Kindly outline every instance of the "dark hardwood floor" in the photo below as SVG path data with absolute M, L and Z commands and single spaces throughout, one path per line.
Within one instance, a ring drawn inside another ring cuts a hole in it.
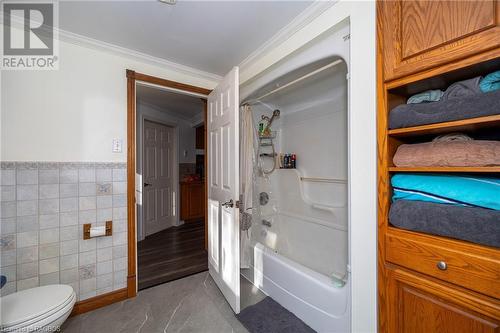
M 142 241 L 138 242 L 138 286 L 140 290 L 197 273 L 208 270 L 208 255 L 204 248 L 204 221 L 200 220 L 186 223 L 178 227 L 172 227 L 147 237 Z

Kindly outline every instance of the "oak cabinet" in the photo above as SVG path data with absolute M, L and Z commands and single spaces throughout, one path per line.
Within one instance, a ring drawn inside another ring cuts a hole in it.
M 484 333 L 488 332 L 495 333 L 500 332 L 500 306 L 497 301 L 471 294 L 465 291 L 437 283 L 400 269 L 387 269 L 387 285 L 388 295 L 392 300 L 389 312 L 388 331 L 402 333 Z
M 204 199 L 205 198 L 204 191 L 205 186 L 203 181 L 197 181 L 193 182 L 181 182 L 181 210 L 180 217 L 183 221 L 204 218 Z
M 399 0 L 395 1 L 380 1 L 378 7 L 379 32 L 383 34 L 382 48 L 384 61 L 384 76 L 387 81 L 424 70 L 495 48 L 500 44 L 500 2 L 496 0 L 464 1 L 428 1 L 414 0 L 410 1 Z

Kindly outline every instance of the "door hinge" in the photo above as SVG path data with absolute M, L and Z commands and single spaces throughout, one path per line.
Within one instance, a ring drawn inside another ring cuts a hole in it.
M 241 204 L 240 200 L 237 200 L 235 203 L 235 207 L 238 208 L 240 208 Z

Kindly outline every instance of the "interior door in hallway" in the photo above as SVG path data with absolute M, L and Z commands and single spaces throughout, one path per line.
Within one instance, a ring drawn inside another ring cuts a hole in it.
M 145 237 L 174 225 L 174 188 L 173 184 L 174 142 L 174 128 L 158 123 L 145 120 L 144 125 L 143 152 L 143 177 L 144 181 L 143 186 L 144 223 Z
M 208 250 L 209 272 L 236 314 L 240 312 L 240 286 L 239 221 L 239 211 L 237 203 L 239 199 L 239 78 L 238 68 L 235 67 L 208 96 L 207 130 L 208 134 L 207 166 L 208 186 Z

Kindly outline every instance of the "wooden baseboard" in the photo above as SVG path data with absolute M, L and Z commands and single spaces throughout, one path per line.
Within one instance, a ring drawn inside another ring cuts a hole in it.
M 85 300 L 76 303 L 70 316 L 73 316 L 85 313 L 111 304 L 117 302 L 124 300 L 128 298 L 127 287 L 122 289 L 98 296 Z

